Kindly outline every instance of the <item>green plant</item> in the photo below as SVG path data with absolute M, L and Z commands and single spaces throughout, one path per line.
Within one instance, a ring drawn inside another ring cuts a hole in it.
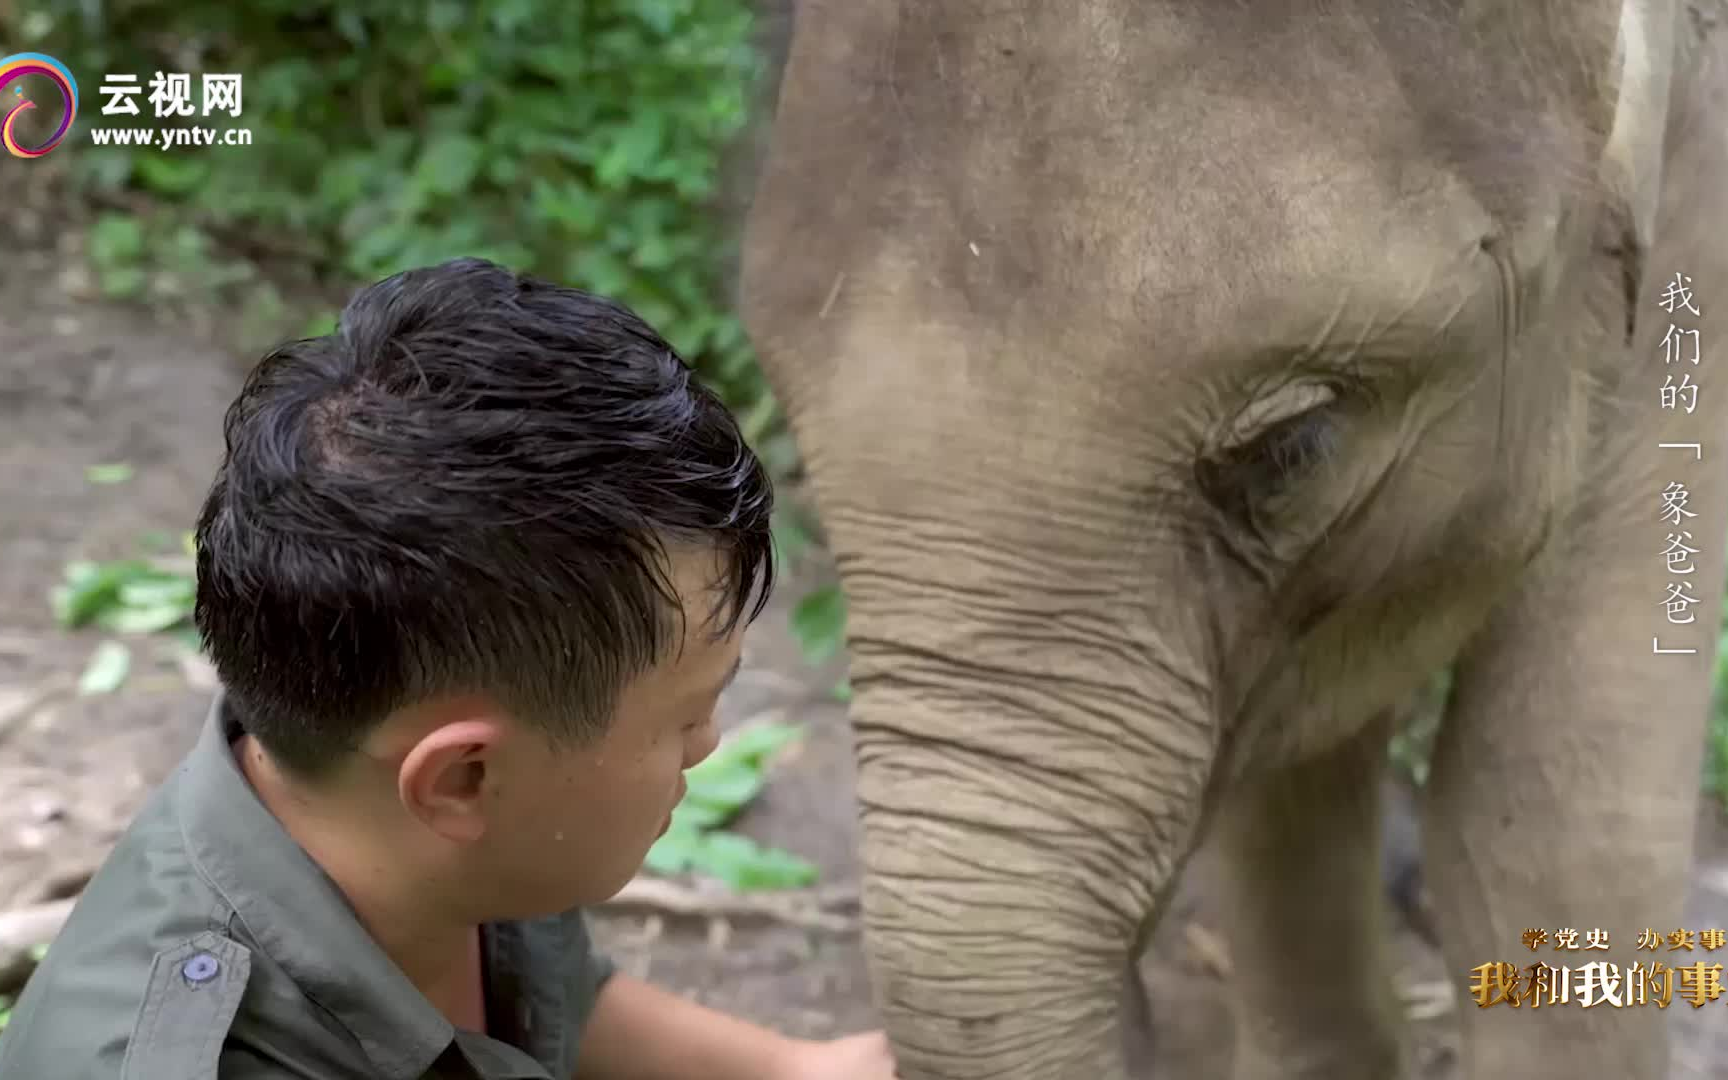
M 92 625 L 119 636 L 174 631 L 187 647 L 198 649 L 197 635 L 190 625 L 195 597 L 195 578 L 181 560 L 166 563 L 148 556 L 104 562 L 77 560 L 66 565 L 61 582 L 50 591 L 50 602 L 58 623 L 69 630 Z M 77 684 L 80 695 L 107 694 L 119 688 L 130 671 L 131 651 L 122 641 L 107 639 L 94 649 Z
M 687 794 L 674 811 L 669 829 L 651 848 L 644 865 L 661 875 L 690 871 L 719 879 L 737 891 L 805 886 L 817 880 L 818 868 L 804 859 L 779 849 L 762 847 L 746 836 L 721 829 L 758 796 L 766 783 L 768 763 L 774 755 L 800 736 L 802 730 L 794 725 L 764 724 L 746 728 L 723 741 L 709 757 L 686 772 Z
M 0 35 L 59 57 L 93 85 L 106 73 L 172 72 L 241 74 L 241 114 L 159 118 L 145 102 L 137 119 L 83 111 L 81 125 L 247 127 L 252 144 L 178 151 L 80 142 L 67 154 L 75 192 L 118 207 L 95 218 L 85 248 L 99 292 L 112 299 L 171 300 L 202 296 L 240 314 L 241 327 L 301 326 L 307 335 L 328 332 L 335 320 L 327 308 L 295 319 L 247 257 L 286 258 L 340 293 L 406 267 L 472 254 L 617 297 L 657 326 L 737 413 L 746 436 L 778 477 L 796 468 L 796 450 L 728 301 L 726 274 L 734 253 L 719 210 L 723 157 L 743 132 L 762 66 L 751 42 L 751 0 L 511 0 L 473 6 L 450 0 L 268 0 L 240 6 L 205 0 L 46 0 L 25 13 L 0 8 Z M 838 624 L 807 641 L 817 655 L 839 640 Z M 806 540 L 788 524 L 785 548 Z M 222 296 L 236 286 L 249 290 L 240 300 Z
M 191 619 L 196 584 L 191 572 L 146 559 L 136 558 L 105 562 L 73 561 L 66 566 L 62 582 L 52 590 L 51 599 L 56 618 L 64 628 L 75 629 L 92 624 L 111 632 L 125 634 L 150 633 L 183 626 Z
M 14 1002 L 11 996 L 4 994 L 0 994 L 0 1032 L 4 1031 L 11 1017 Z M 48 951 L 48 944 L 39 944 L 31 947 L 27 954 L 31 965 L 39 964 Z
M 1728 602 L 1724 602 L 1714 669 L 1712 705 L 1708 724 L 1706 750 L 1703 772 L 1705 786 L 1728 807 Z
M 0 35 L 54 54 L 94 86 L 104 74 L 169 72 L 242 74 L 242 113 L 190 116 L 185 124 L 251 129 L 252 145 L 179 150 L 80 143 L 70 155 L 77 190 L 98 196 L 123 192 L 148 199 L 148 217 L 106 214 L 90 229 L 89 254 L 104 294 L 128 298 L 144 292 L 149 267 L 192 253 L 213 260 L 208 237 L 294 258 L 345 287 L 453 256 L 475 255 L 617 297 L 650 321 L 720 389 L 760 442 L 773 438 L 779 421 L 744 335 L 725 300 L 726 232 L 715 216 L 723 154 L 743 129 L 759 69 L 749 0 L 506 0 L 477 6 L 450 0 L 265 0 L 242 6 L 203 0 L 49 0 L 27 14 L 0 15 Z M 80 124 L 172 126 L 141 100 L 142 117 L 117 119 L 86 109 Z

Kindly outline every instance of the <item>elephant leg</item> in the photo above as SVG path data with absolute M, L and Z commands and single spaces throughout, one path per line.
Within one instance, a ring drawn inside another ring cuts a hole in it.
M 1576 551 L 1529 588 L 1471 652 L 1456 685 L 1454 707 L 1437 741 L 1428 793 L 1427 868 L 1450 973 L 1461 993 L 1465 1077 L 1573 1078 L 1591 1076 L 1660 1080 L 1667 1075 L 1667 1027 L 1656 1007 L 1626 1005 L 1634 963 L 1685 966 L 1704 954 L 1637 949 L 1644 930 L 1667 934 L 1681 926 L 1699 790 L 1702 741 L 1722 584 L 1719 558 L 1699 559 L 1691 585 L 1703 602 L 1691 627 L 1670 626 L 1657 603 L 1664 594 L 1661 523 L 1641 537 L 1624 535 Z M 1496 962 L 1520 968 L 1513 999 L 1523 992 L 1531 964 L 1569 969 L 1569 1004 L 1509 1003 L 1500 993 L 1473 994 L 1474 969 Z M 1697 547 L 1716 548 L 1719 500 L 1693 504 L 1711 526 Z M 1697 648 L 1693 655 L 1653 655 L 1653 634 L 1670 646 Z M 1589 991 L 1578 970 L 1594 963 L 1606 981 Z M 1527 930 L 1543 931 L 1546 939 L 1533 949 L 1522 941 Z M 1585 948 L 1597 929 L 1607 933 L 1607 949 Z M 1555 948 L 1576 934 L 1576 949 Z M 1702 478 L 1696 464 L 1683 475 Z
M 1700 393 L 1696 413 L 1660 406 L 1659 387 L 1691 364 L 1668 365 L 1661 342 L 1671 325 L 1697 327 L 1704 342 L 1721 343 L 1728 301 L 1728 261 L 1716 223 L 1728 148 L 1714 106 L 1728 90 L 1728 64 L 1714 52 L 1680 95 L 1692 112 L 1669 129 L 1663 200 L 1637 301 L 1634 343 L 1607 353 L 1594 391 L 1603 397 L 1583 503 L 1559 528 L 1553 545 L 1461 658 L 1430 770 L 1424 834 L 1428 875 L 1451 976 L 1460 992 L 1464 1078 L 1666 1080 L 1669 1026 L 1655 1003 L 1665 984 L 1674 989 L 1670 1008 L 1687 1008 L 1681 977 L 1649 979 L 1649 972 L 1715 962 L 1703 949 L 1670 950 L 1666 936 L 1683 927 L 1724 576 L 1722 529 L 1728 518 L 1728 473 L 1721 464 L 1724 407 Z M 1664 311 L 1662 295 L 1678 273 L 1691 279 L 1697 311 Z M 1524 996 L 1534 966 L 1555 991 L 1563 970 L 1567 1002 Z M 1684 484 L 1688 518 L 1669 519 L 1662 499 L 1672 484 Z M 1664 609 L 1669 586 L 1682 586 L 1698 603 L 1685 612 Z M 1690 562 L 1669 564 L 1669 537 L 1686 534 Z M 1693 381 L 1708 378 L 1720 349 L 1707 345 Z M 1656 950 L 1638 947 L 1646 930 L 1664 935 Z
M 1398 1074 L 1400 1054 L 1399 1024 L 1385 951 L 1385 897 L 1380 874 L 1381 782 L 1386 765 L 1387 721 L 1382 719 L 1333 749 L 1262 778 L 1250 779 L 1228 797 L 1216 823 L 1226 932 L 1234 958 L 1238 1040 L 1235 1071 L 1236 1080 L 1295 1080 L 1311 1077 L 1333 1080 L 1388 1080 Z

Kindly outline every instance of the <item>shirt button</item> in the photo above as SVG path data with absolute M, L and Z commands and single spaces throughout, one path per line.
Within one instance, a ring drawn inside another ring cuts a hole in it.
M 207 952 L 199 952 L 187 959 L 182 967 L 182 973 L 186 980 L 195 988 L 215 977 L 221 968 L 215 957 Z

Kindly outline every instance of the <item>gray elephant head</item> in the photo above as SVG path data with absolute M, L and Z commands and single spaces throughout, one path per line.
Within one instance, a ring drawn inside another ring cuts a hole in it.
M 1654 496 L 1640 488 L 1590 497 L 1602 461 L 1642 455 L 1655 429 L 1614 406 L 1652 289 L 1643 263 L 1656 237 L 1677 22 L 1673 6 L 1585 0 L 1369 0 L 1323 5 L 1116 0 L 924 3 L 803 0 L 744 246 L 743 314 L 791 424 L 848 594 L 868 948 L 879 999 L 908 1077 L 1110 1077 L 1120 1069 L 1118 998 L 1124 969 L 1225 794 L 1351 744 L 1481 634 L 1577 517 Z M 1653 413 L 1647 358 L 1627 401 Z M 1482 676 L 1471 685 L 1484 713 L 1506 706 Z M 1722 222 L 1721 199 L 1693 192 L 1692 200 Z

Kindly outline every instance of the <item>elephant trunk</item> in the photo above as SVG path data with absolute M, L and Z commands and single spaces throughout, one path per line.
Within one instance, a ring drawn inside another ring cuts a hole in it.
M 917 760 L 929 754 L 911 747 L 873 759 L 864 786 L 863 856 L 868 874 L 863 900 L 870 969 L 880 1009 L 906 1080 L 948 1080 L 1082 1077 L 1117 1080 L 1121 1067 L 1118 998 L 1137 923 L 1135 906 L 1091 891 L 1110 861 L 1075 834 L 1092 826 L 1065 820 L 1056 807 L 1037 807 L 1028 800 L 1047 793 L 1033 785 L 1009 806 L 983 786 L 935 776 Z M 950 805 L 990 803 L 989 821 L 961 821 Z M 939 784 L 927 808 L 914 807 L 917 786 Z
M 1168 706 L 1185 691 L 1160 682 L 1157 663 L 1121 663 L 1132 635 L 1077 623 L 1090 600 L 1028 587 L 1016 598 L 1043 597 L 1040 615 L 995 607 L 956 570 L 942 584 L 868 572 L 864 562 L 849 561 L 854 704 L 864 871 L 865 943 L 878 1003 L 907 1080 L 1117 1078 L 1123 1070 L 1122 993 L 1125 977 L 1194 831 L 1212 758 L 1212 733 L 1199 711 Z
M 1195 834 L 1218 746 L 1211 659 L 1215 611 L 1171 590 L 1196 576 L 1200 549 L 1179 515 L 1150 512 L 1173 494 L 1148 486 L 1172 453 L 1126 378 L 1109 386 L 1062 371 L 1070 343 L 1045 340 L 1037 321 L 987 325 L 951 312 L 932 318 L 870 316 L 873 298 L 904 295 L 919 261 L 882 255 L 840 283 L 859 307 L 813 324 L 806 337 L 762 335 L 807 471 L 846 595 L 863 865 L 864 942 L 878 1005 L 906 1080 L 1112 1080 L 1122 1074 L 1121 998 L 1127 967 Z M 750 309 L 765 331 L 800 299 L 767 284 L 791 282 L 760 267 Z M 788 248 L 764 233 L 752 249 L 760 259 Z

